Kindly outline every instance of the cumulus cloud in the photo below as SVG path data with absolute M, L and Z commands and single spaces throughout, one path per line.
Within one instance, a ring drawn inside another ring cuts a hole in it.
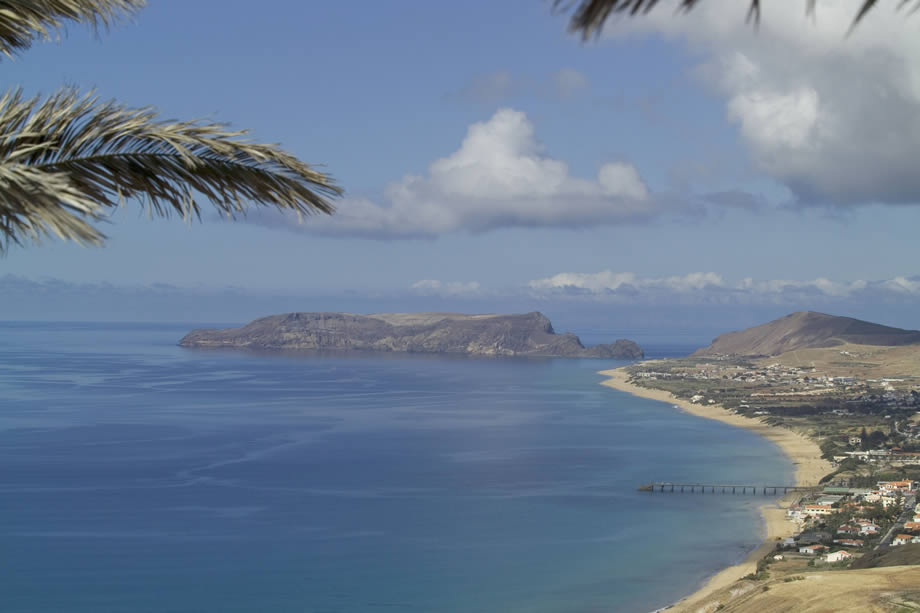
M 814 300 L 825 301 L 856 299 L 905 298 L 920 299 L 920 276 L 910 277 L 901 276 L 881 281 L 836 281 L 821 277 L 811 280 L 756 280 L 749 277 L 732 283 L 716 272 L 700 272 L 664 277 L 642 277 L 634 273 L 606 270 L 594 273 L 561 273 L 545 278 L 530 281 L 527 286 L 535 294 L 545 296 L 584 296 L 617 299 L 633 302 L 645 300 L 732 303 L 777 303 Z
M 757 166 L 788 187 L 802 204 L 920 203 L 920 174 L 915 171 L 915 160 L 920 150 L 920 124 L 915 119 L 920 111 L 920 39 L 904 12 L 885 5 L 873 10 L 849 38 L 844 36 L 862 0 L 818 2 L 814 21 L 803 16 L 803 2 L 773 2 L 765 7 L 759 31 L 743 26 L 747 3 L 734 0 L 708 0 L 686 15 L 677 15 L 663 7 L 640 19 L 622 21 L 607 29 L 613 37 L 654 34 L 685 41 L 706 58 L 699 72 L 724 99 L 726 117 L 736 125 Z
M 508 227 L 580 227 L 643 221 L 667 213 L 682 215 L 700 214 L 701 204 L 653 193 L 635 167 L 627 161 L 612 161 L 602 165 L 593 179 L 572 176 L 566 162 L 548 155 L 536 136 L 534 126 L 524 113 L 506 108 L 498 111 L 488 120 L 471 125 L 459 148 L 451 154 L 431 163 L 425 176 L 409 175 L 386 186 L 383 203 L 365 199 L 346 199 L 339 204 L 336 215 L 309 218 L 300 226 L 272 212 L 259 212 L 249 217 L 258 223 L 278 225 L 316 233 L 381 238 L 432 237 L 455 231 L 479 232 Z

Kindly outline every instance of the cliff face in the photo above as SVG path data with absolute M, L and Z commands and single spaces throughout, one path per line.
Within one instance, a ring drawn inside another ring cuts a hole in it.
M 797 312 L 765 324 L 744 330 L 724 334 L 716 338 L 710 346 L 696 351 L 693 356 L 730 355 L 761 356 L 772 356 L 799 349 L 829 347 L 844 343 L 884 346 L 896 346 L 920 343 L 920 331 L 907 330 L 885 326 L 847 317 L 842 317 L 813 312 Z
M 555 334 L 550 321 L 539 312 L 515 315 L 468 315 L 437 313 L 360 315 L 337 313 L 291 313 L 260 318 L 241 328 L 217 330 L 209 329 L 193 330 L 178 343 L 186 347 L 232 347 L 268 350 L 346 350 L 435 353 L 458 353 L 476 355 L 584 357 L 640 359 L 644 353 L 634 342 L 622 339 L 610 344 L 585 348 L 575 334 Z

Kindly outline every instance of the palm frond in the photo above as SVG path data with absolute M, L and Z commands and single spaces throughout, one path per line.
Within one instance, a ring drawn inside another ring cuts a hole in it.
M 51 233 L 82 242 L 98 243 L 105 237 L 95 229 L 88 233 L 89 222 L 99 219 L 106 207 L 116 207 L 127 199 L 137 199 L 153 214 L 164 217 L 176 212 L 184 218 L 201 218 L 200 196 L 209 201 L 231 219 L 245 212 L 250 203 L 294 211 L 299 215 L 334 212 L 330 200 L 343 192 L 328 176 L 273 145 L 254 144 L 240 138 L 247 133 L 227 130 L 226 125 L 195 121 L 163 121 L 152 108 L 128 108 L 67 87 L 44 100 L 39 97 L 26 99 L 18 88 L 0 97 L 0 238 L 16 241 Z M 29 180 L 5 181 L 27 167 Z M 57 200 L 52 196 L 55 189 L 61 190 Z
M 12 163 L 0 165 L 0 237 L 20 244 L 27 238 L 38 242 L 43 236 L 54 234 L 62 238 L 76 240 L 83 243 L 99 243 L 103 237 L 86 219 L 98 220 L 103 208 L 73 187 L 66 174 L 42 171 L 25 165 Z
M 95 30 L 108 27 L 120 19 L 133 14 L 146 4 L 146 0 L 0 0 L 0 52 L 12 57 L 13 52 L 28 49 L 36 39 L 51 40 L 59 36 L 60 32 L 68 21 L 88 24 Z
M 570 21 L 569 30 L 580 34 L 586 39 L 599 34 L 608 18 L 614 14 L 636 16 L 648 13 L 659 4 L 659 0 L 554 0 L 554 7 L 566 11 L 577 5 Z M 863 0 L 851 24 L 850 31 L 857 26 L 876 5 L 878 0 Z M 747 22 L 759 23 L 761 16 L 761 0 L 750 0 L 747 18 Z M 682 13 L 693 9 L 702 0 L 676 0 L 677 10 Z M 899 10 L 912 3 L 915 11 L 920 7 L 920 0 L 900 0 L 897 9 Z M 806 14 L 813 14 L 815 10 L 815 0 L 805 0 Z M 778 2 L 785 2 L 789 0 L 774 0 Z

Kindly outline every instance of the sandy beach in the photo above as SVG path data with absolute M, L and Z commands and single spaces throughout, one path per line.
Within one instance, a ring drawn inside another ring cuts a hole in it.
M 628 374 L 622 369 L 599 371 L 609 378 L 601 383 L 606 386 L 638 396 L 669 403 L 688 413 L 750 430 L 774 442 L 795 465 L 796 485 L 814 485 L 833 469 L 829 462 L 821 458 L 821 452 L 817 444 L 803 436 L 786 429 L 767 425 L 760 420 L 735 414 L 718 405 L 698 405 L 675 397 L 668 392 L 641 387 L 627 382 Z M 795 524 L 785 519 L 785 509 L 796 499 L 797 494 L 791 493 L 775 503 L 764 505 L 761 509 L 765 524 L 764 542 L 742 562 L 721 571 L 712 577 L 694 593 L 674 604 L 672 611 L 691 611 L 704 606 L 708 596 L 756 570 L 756 562 L 774 548 L 777 540 L 794 534 Z

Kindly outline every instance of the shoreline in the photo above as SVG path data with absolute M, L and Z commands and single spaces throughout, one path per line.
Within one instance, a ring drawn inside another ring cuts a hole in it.
M 831 464 L 822 458 L 820 449 L 815 442 L 788 429 L 767 425 L 760 420 L 735 414 L 720 405 L 698 405 L 675 397 L 669 392 L 646 388 L 627 382 L 628 375 L 623 367 L 598 372 L 608 378 L 600 384 L 633 395 L 668 403 L 687 413 L 752 431 L 776 444 L 795 467 L 795 486 L 817 485 L 820 479 L 833 470 Z M 759 509 L 764 521 L 764 541 L 741 562 L 720 571 L 711 577 L 694 592 L 666 608 L 675 611 L 689 610 L 693 606 L 703 606 L 702 601 L 746 575 L 756 571 L 756 562 L 774 549 L 776 541 L 795 534 L 795 524 L 785 519 L 785 511 L 799 495 L 792 491 L 775 502 L 763 505 Z

